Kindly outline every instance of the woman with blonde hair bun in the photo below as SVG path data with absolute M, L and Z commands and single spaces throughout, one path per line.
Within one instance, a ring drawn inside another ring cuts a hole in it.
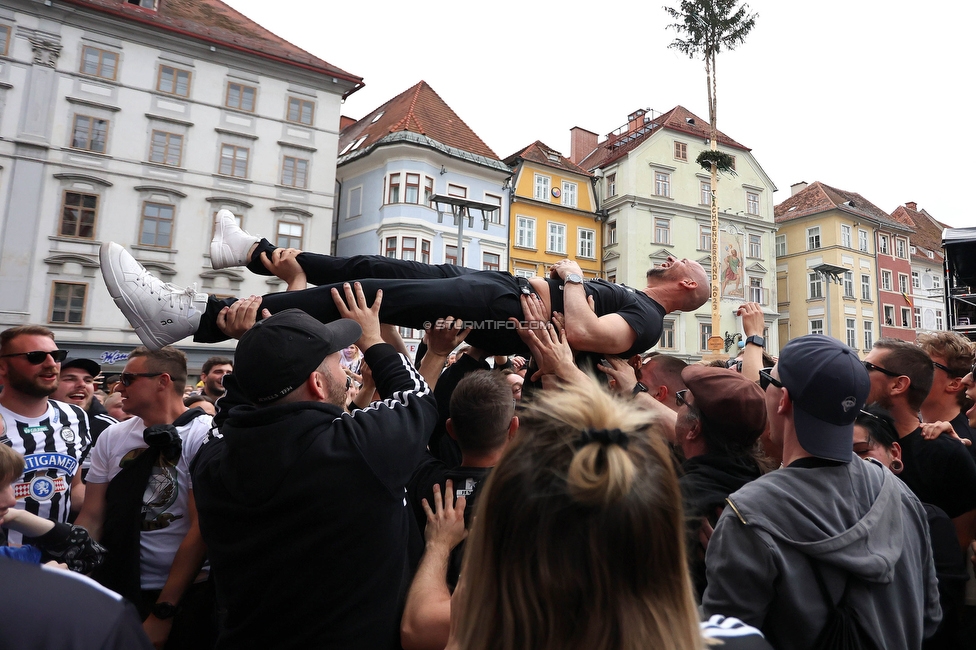
M 592 378 L 581 378 L 556 390 L 538 391 L 520 415 L 520 432 L 492 473 L 480 498 L 452 608 L 451 650 L 697 650 L 720 643 L 726 648 L 769 648 L 759 632 L 733 619 L 716 618 L 700 625 L 686 563 L 680 490 L 666 442 L 657 430 L 651 414 L 605 392 Z

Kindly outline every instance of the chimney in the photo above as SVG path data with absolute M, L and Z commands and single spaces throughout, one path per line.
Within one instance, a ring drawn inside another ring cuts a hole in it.
M 628 133 L 641 127 L 644 123 L 644 116 L 648 111 L 644 109 L 639 109 L 628 115 Z
M 340 131 L 357 122 L 358 121 L 350 117 L 344 116 L 340 116 L 340 122 L 339 127 Z
M 575 164 L 577 164 L 597 148 L 598 142 L 598 135 L 580 127 L 573 127 L 571 130 L 571 146 L 569 159 Z
M 917 211 L 917 203 L 915 202 L 906 202 L 905 205 L 906 208 L 913 211 Z
M 802 181 L 791 185 L 791 197 L 796 195 L 805 189 L 808 185 L 806 182 Z

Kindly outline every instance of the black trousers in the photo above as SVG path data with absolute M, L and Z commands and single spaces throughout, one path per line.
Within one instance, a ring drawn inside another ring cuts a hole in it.
M 338 320 L 340 316 L 331 294 L 333 286 L 341 291 L 343 282 L 360 281 L 368 302 L 372 303 L 378 289 L 384 291 L 379 317 L 383 323 L 419 329 L 449 315 L 470 322 L 473 330 L 466 341 L 493 354 L 527 353 L 527 349 L 507 318 L 523 318 L 519 295 L 530 292 L 527 281 L 499 271 L 478 271 L 455 265 L 432 265 L 375 255 L 344 258 L 303 252 L 296 257 L 309 283 L 319 286 L 301 291 L 274 293 L 263 296 L 262 307 L 273 313 L 292 308 L 299 308 L 323 323 Z M 218 342 L 228 339 L 216 326 L 216 317 L 222 308 L 236 302 L 236 298 L 219 300 L 211 296 L 194 339 L 198 342 Z M 261 240 L 247 268 L 260 275 L 272 275 L 260 262 L 260 253 L 265 252 L 270 256 L 275 248 L 268 240 Z

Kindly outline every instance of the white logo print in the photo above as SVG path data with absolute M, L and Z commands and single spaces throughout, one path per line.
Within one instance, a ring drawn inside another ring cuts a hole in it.
M 841 404 L 843 409 L 845 413 L 856 406 L 856 401 L 855 397 L 851 396 L 843 400 Z

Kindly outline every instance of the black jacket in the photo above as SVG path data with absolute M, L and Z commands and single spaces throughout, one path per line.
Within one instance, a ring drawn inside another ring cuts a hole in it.
M 220 430 L 222 437 L 206 443 L 194 461 L 193 478 L 201 531 L 207 545 L 216 588 L 221 625 L 218 648 L 399 648 L 399 619 L 409 580 L 407 540 L 411 514 L 404 487 L 423 456 L 425 444 L 438 415 L 434 399 L 420 374 L 388 344 L 377 344 L 364 353 L 384 401 L 351 414 L 334 405 L 308 402 L 262 407 L 235 405 Z

